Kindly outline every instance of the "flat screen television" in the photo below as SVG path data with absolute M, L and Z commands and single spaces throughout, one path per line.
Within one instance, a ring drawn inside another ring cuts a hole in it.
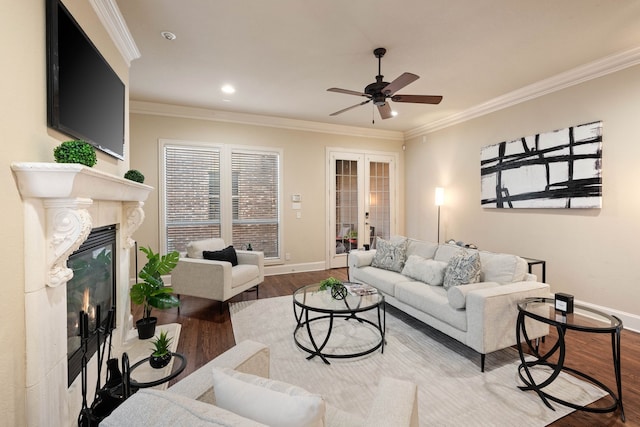
M 48 126 L 74 138 L 85 140 L 97 148 L 119 159 L 124 160 L 125 87 L 122 82 L 70 13 L 59 0 L 45 0 L 47 5 L 47 104 Z

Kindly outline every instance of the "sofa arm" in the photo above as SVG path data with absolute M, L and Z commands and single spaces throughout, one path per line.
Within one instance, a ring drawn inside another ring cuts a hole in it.
M 230 262 L 190 258 L 180 258 L 176 266 L 171 273 L 171 284 L 176 294 L 194 296 L 222 301 L 225 293 L 224 288 L 231 290 L 232 267 Z
M 354 250 L 349 252 L 348 257 L 348 266 L 351 268 L 357 268 L 371 265 L 376 252 L 376 250 L 371 250 L 367 251 L 363 250 Z
M 517 302 L 528 297 L 548 297 L 550 293 L 550 286 L 546 283 L 525 281 L 511 283 L 495 287 L 477 290 L 469 293 L 466 300 L 467 320 L 467 345 L 482 354 L 502 349 L 516 344 L 516 322 L 518 314 Z M 527 330 L 531 339 L 548 335 L 548 325 L 536 321 L 531 327 L 527 323 Z
M 224 367 L 246 373 L 268 378 L 269 376 L 270 355 L 268 346 L 251 340 L 245 340 L 223 353 L 167 389 L 171 392 L 212 404 L 216 402 L 213 390 L 213 386 L 212 367 Z
M 370 427 L 405 426 L 418 427 L 419 423 L 417 399 L 417 388 L 416 384 L 408 381 L 396 379 L 388 377 L 382 377 L 378 386 L 377 392 L 371 404 L 369 413 L 366 419 L 365 426 Z

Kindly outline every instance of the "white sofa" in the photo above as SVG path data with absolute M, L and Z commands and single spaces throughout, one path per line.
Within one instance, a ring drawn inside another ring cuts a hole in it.
M 188 243 L 186 253 L 182 253 L 178 263 L 171 273 L 171 284 L 176 294 L 199 297 L 223 302 L 242 292 L 255 287 L 258 293 L 258 287 L 264 280 L 264 254 L 259 251 L 234 250 L 237 256 L 238 265 L 232 266 L 231 262 L 205 259 L 202 252 L 207 251 L 211 252 L 224 250 L 226 246 L 224 240 L 219 238 L 211 238 Z
M 406 251 L 405 262 L 411 261 L 411 269 L 406 265 L 398 272 L 371 266 L 377 251 L 351 251 L 348 260 L 350 281 L 364 283 L 374 286 L 384 295 L 387 303 L 470 347 L 481 354 L 481 370 L 484 371 L 485 354 L 516 344 L 517 301 L 527 297 L 549 297 L 550 285 L 536 281 L 536 277 L 528 272 L 528 264 L 523 258 L 513 255 L 479 251 L 481 268 L 479 282 L 460 286 L 453 286 L 447 290 L 442 285 L 430 285 L 420 280 L 429 281 L 444 271 L 439 271 L 459 250 L 476 251 L 451 244 L 439 244 L 396 236 L 386 243 L 393 245 L 405 244 Z M 526 326 L 531 339 L 548 335 L 548 326 L 539 322 Z M 414 277 L 407 277 L 408 272 Z
M 133 395 L 101 422 L 100 427 L 145 426 L 162 427 L 233 426 L 262 426 L 266 425 L 254 419 L 279 415 L 265 413 L 270 411 L 279 412 L 278 408 L 256 398 L 251 398 L 242 391 L 233 393 L 229 396 L 221 396 L 223 388 L 214 388 L 214 369 L 231 369 L 252 381 L 278 383 L 264 379 L 269 377 L 269 347 L 253 341 L 243 341 L 197 370 L 165 391 L 142 389 Z M 321 403 L 322 409 L 321 419 L 313 425 L 329 427 L 333 426 L 392 427 L 418 427 L 417 386 L 411 382 L 384 377 L 380 382 L 376 396 L 371 403 L 371 410 L 365 419 Z M 296 387 L 281 383 L 278 393 L 285 394 L 285 410 L 294 410 L 300 394 L 296 395 Z M 234 412 L 216 406 L 216 401 L 224 399 L 227 406 L 230 398 L 243 408 Z M 259 411 L 256 417 L 252 419 L 235 412 Z M 282 422 L 270 422 L 274 426 L 289 425 Z M 315 398 L 323 401 L 321 397 L 307 393 Z M 296 423 L 296 427 L 307 424 Z

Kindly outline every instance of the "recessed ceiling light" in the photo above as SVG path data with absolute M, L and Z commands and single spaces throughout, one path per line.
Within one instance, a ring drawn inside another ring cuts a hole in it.
M 172 41 L 176 39 L 177 38 L 175 34 L 171 32 L 167 31 L 162 31 L 161 33 L 162 37 L 166 39 L 167 40 Z
M 398 112 L 396 111 L 392 111 L 391 114 L 394 118 L 395 117 L 398 115 Z
M 232 94 L 235 93 L 235 88 L 231 85 L 227 84 L 223 86 L 222 85 L 221 91 L 228 94 Z

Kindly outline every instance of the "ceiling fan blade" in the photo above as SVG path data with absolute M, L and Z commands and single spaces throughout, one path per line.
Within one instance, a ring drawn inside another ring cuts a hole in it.
M 335 116 L 340 114 L 357 107 L 362 105 L 366 104 L 372 100 L 370 99 L 368 100 L 354 105 L 330 114 L 330 116 Z
M 397 78 L 382 89 L 382 92 L 386 95 L 392 95 L 399 90 L 403 88 L 413 82 L 420 78 L 419 76 L 411 73 L 405 72 Z
M 398 102 L 414 103 L 433 104 L 438 104 L 442 101 L 443 97 L 442 96 L 420 95 L 395 95 L 391 97 L 391 101 Z
M 345 89 L 337 88 L 328 88 L 327 91 L 339 93 L 354 95 L 359 96 L 363 96 L 367 97 L 368 95 L 364 93 Z
M 392 110 L 388 102 L 383 103 L 385 104 L 379 105 L 378 106 L 378 110 L 382 119 L 387 119 L 392 117 Z

